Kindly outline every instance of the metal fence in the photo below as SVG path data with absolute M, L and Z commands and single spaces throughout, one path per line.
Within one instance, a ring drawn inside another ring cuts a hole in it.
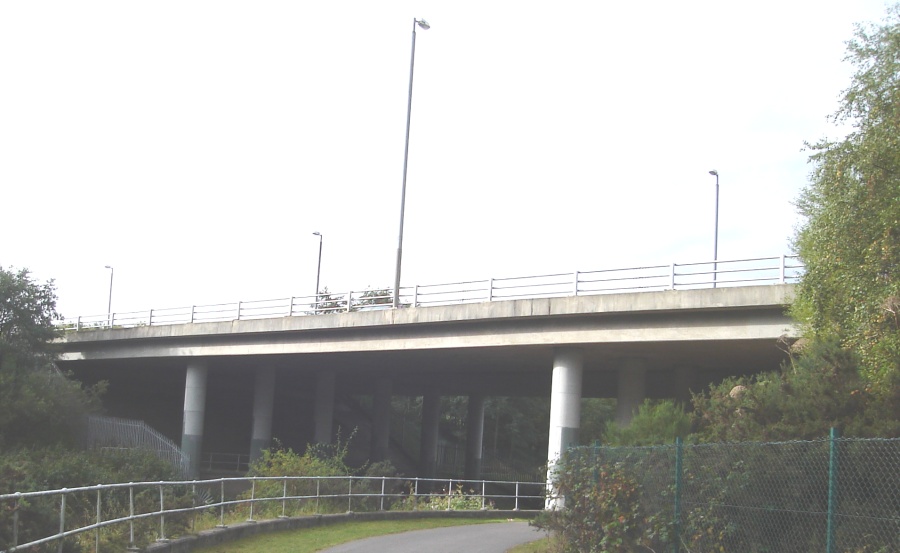
M 189 459 L 175 443 L 142 421 L 138 420 L 111 417 L 89 416 L 87 420 L 86 447 L 90 449 L 137 449 L 151 452 L 159 458 L 169 463 L 176 469 L 176 473 L 183 477 L 189 473 Z
M 401 306 L 434 306 L 519 299 L 560 297 L 646 291 L 675 290 L 772 284 L 797 282 L 804 269 L 798 256 L 782 256 L 658 265 L 502 278 L 492 278 L 461 282 L 401 287 L 399 296 Z M 78 330 L 117 327 L 149 326 L 203 322 L 215 322 L 390 309 L 392 302 L 392 288 L 305 296 L 152 309 L 131 312 L 69 317 L 59 323 L 63 328 Z
M 226 478 L 197 481 L 127 483 L 0 495 L 0 553 L 29 550 L 55 550 L 61 553 L 76 544 L 75 549 L 99 552 L 133 550 L 154 541 L 164 541 L 209 527 L 221 527 L 238 522 L 330 513 L 396 510 L 478 511 L 490 508 L 517 510 L 542 508 L 546 483 L 474 481 L 439 479 L 340 476 L 336 477 L 266 477 Z
M 615 474 L 617 485 L 634 486 L 637 505 L 637 534 L 656 537 L 656 551 L 692 552 L 699 551 L 869 553 L 900 552 L 900 439 L 861 439 L 839 438 L 834 432 L 829 439 L 772 443 L 747 443 L 684 445 L 657 447 L 584 447 L 570 450 L 566 462 L 584 467 L 599 486 L 611 484 L 603 478 Z

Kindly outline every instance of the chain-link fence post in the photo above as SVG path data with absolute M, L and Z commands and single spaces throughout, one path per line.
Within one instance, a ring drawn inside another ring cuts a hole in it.
M 839 459 L 838 444 L 839 432 L 837 428 L 832 427 L 830 431 L 829 446 L 829 466 L 828 485 L 826 541 L 826 553 L 834 553 L 834 540 L 835 526 L 834 521 L 837 498 L 837 488 L 838 466 Z
M 675 460 L 675 481 L 674 504 L 673 553 L 679 553 L 680 549 L 681 531 L 681 510 L 682 486 L 683 440 L 677 436 L 675 443 L 676 447 L 675 451 L 676 455 Z

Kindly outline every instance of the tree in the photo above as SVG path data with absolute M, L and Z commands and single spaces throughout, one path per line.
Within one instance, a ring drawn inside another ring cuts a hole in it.
M 814 167 L 808 184 L 796 204 L 806 220 L 795 236 L 794 245 L 807 268 L 791 312 L 804 325 L 807 335 L 818 340 L 835 340 L 859 355 L 862 372 L 876 391 L 888 392 L 896 386 L 900 365 L 900 5 L 895 5 L 881 25 L 857 26 L 854 38 L 848 44 L 846 60 L 853 64 L 855 72 L 833 118 L 836 122 L 850 125 L 851 131 L 843 140 L 823 140 L 808 146 L 813 152 L 810 159 Z
M 59 335 L 52 323 L 62 317 L 56 312 L 56 296 L 53 281 L 41 284 L 34 281 L 26 268 L 17 271 L 12 268 L 5 270 L 0 267 L 0 367 L 13 356 L 18 363 L 48 359 L 52 352 L 51 341 Z
M 0 406 L 0 448 L 63 444 L 72 444 L 77 435 L 77 426 L 83 419 L 82 415 L 98 406 L 98 394 L 102 391 L 104 384 L 88 390 L 83 389 L 80 384 L 65 377 L 53 364 L 55 357 L 54 339 L 59 335 L 52 322 L 60 318 L 56 310 L 56 296 L 53 281 L 39 283 L 34 280 L 27 269 L 0 269 Z

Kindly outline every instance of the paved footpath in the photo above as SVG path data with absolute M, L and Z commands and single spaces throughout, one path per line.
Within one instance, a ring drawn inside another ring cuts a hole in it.
M 503 553 L 514 546 L 543 538 L 545 534 L 541 531 L 529 526 L 527 522 L 516 521 L 484 524 L 476 524 L 414 531 L 396 534 L 380 536 L 351 542 L 325 550 L 321 553 L 379 553 L 384 552 L 403 553 Z

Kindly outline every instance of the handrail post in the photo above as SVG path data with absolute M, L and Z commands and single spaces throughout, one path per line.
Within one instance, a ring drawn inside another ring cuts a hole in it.
M 159 485 L 160 511 L 160 537 L 157 541 L 163 542 L 168 541 L 165 536 L 165 513 L 164 500 L 164 482 L 160 482 Z
M 60 535 L 57 546 L 57 553 L 63 553 L 63 539 L 62 535 L 65 530 L 65 516 L 66 494 L 66 488 L 64 488 L 60 491 L 62 491 L 60 504 L 60 514 L 59 533 Z
M 128 550 L 130 551 L 135 550 L 134 533 L 134 490 L 133 485 L 129 485 L 129 543 Z M 131 481 L 130 484 L 133 484 Z
M 223 478 L 220 482 L 220 524 L 217 526 L 220 528 L 225 528 L 224 521 L 225 494 L 225 482 Z
M 448 494 L 447 498 L 448 500 L 447 511 L 451 511 L 452 495 L 453 487 L 452 483 L 453 481 L 451 478 L 448 483 Z
M 834 520 L 837 501 L 837 496 L 839 456 L 838 448 L 840 435 L 837 428 L 832 427 L 829 440 L 829 462 L 828 489 L 826 553 L 834 553 L 835 549 L 835 524 Z
M 519 504 L 520 488 L 518 480 L 515 484 L 515 496 L 516 494 L 515 501 L 514 510 L 517 511 L 519 510 Z
M 255 495 L 256 479 L 255 477 L 251 479 L 251 496 L 249 504 L 249 517 L 247 522 L 256 522 L 253 518 L 253 510 L 255 499 Z
M 96 512 L 96 522 L 98 526 L 95 531 L 95 553 L 99 553 L 100 543 L 100 526 L 101 520 L 101 489 L 97 489 Z
M 16 498 L 14 503 L 13 512 L 12 547 L 15 548 L 18 544 L 18 527 L 19 517 L 20 497 L 21 493 L 17 491 Z

